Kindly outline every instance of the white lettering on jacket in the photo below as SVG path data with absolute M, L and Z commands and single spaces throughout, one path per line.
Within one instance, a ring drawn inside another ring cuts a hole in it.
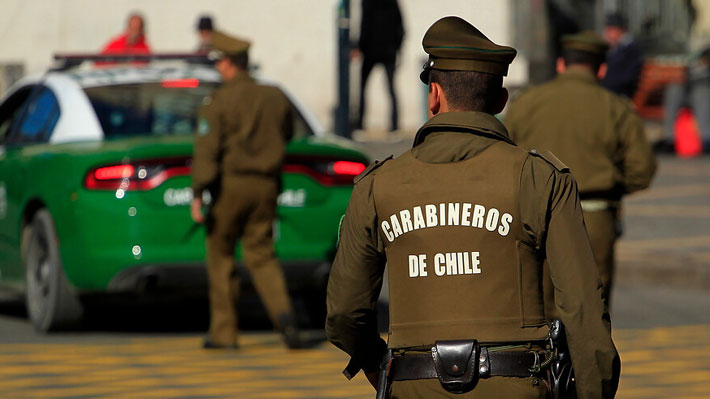
M 391 243 L 400 236 L 416 230 L 440 227 L 457 226 L 464 228 L 475 228 L 497 233 L 501 236 L 505 236 L 509 234 L 513 218 L 511 214 L 492 207 L 488 208 L 478 204 L 453 202 L 453 203 L 428 204 L 421 206 L 416 206 L 411 209 L 400 210 L 381 222 L 381 227 L 386 239 Z

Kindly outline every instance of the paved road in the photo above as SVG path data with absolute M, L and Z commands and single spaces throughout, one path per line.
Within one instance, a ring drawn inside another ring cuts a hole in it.
M 35 332 L 27 325 L 21 305 L 0 302 L 0 398 L 372 398 L 372 390 L 360 376 L 349 384 L 340 374 L 347 357 L 322 340 L 322 332 L 310 331 L 315 347 L 292 352 L 285 349 L 276 335 L 267 331 L 249 331 L 242 337 L 240 350 L 231 352 L 207 351 L 199 348 L 202 332 L 206 324 L 204 302 L 174 303 L 170 306 L 152 308 L 144 306 L 98 308 L 83 330 L 46 336 Z M 710 192 L 710 157 L 692 160 L 661 157 L 658 177 L 653 188 L 626 201 L 626 232 L 618 248 L 620 261 L 617 285 L 613 294 L 614 337 L 622 358 L 623 370 L 618 398 L 710 398 Z M 405 151 L 408 141 L 387 144 L 368 144 L 369 151 L 381 159 L 383 153 Z

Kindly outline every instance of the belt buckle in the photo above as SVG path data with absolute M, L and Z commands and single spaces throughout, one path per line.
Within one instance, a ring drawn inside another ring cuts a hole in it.
M 443 388 L 449 392 L 459 394 L 471 391 L 476 385 L 479 379 L 479 358 L 481 354 L 481 348 L 477 340 L 455 340 L 451 341 L 437 341 L 431 350 L 437 376 Z

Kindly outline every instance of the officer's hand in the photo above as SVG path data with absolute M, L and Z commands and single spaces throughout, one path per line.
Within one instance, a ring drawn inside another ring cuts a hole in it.
M 378 371 L 375 371 L 371 372 L 366 372 L 365 374 L 368 380 L 373 387 L 373 388 L 377 389 L 379 377 L 379 373 Z
M 202 198 L 193 198 L 190 205 L 190 209 L 192 220 L 196 223 L 200 224 L 204 223 L 205 218 L 202 210 Z

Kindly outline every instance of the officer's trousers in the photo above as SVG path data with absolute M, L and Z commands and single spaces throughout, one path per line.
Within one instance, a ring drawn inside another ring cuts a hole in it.
M 235 273 L 235 249 L 237 241 L 241 238 L 243 262 L 251 274 L 253 283 L 274 325 L 278 326 L 278 315 L 292 312 L 292 307 L 287 290 L 283 272 L 275 255 L 272 233 L 275 216 L 278 183 L 276 179 L 258 176 L 229 176 L 222 179 L 221 191 L 208 216 L 208 232 L 206 242 L 210 308 L 210 320 L 209 337 L 213 343 L 220 345 L 228 345 L 237 343 L 237 316 L 235 302 L 238 295 L 239 280 Z
M 406 381 L 397 381 L 392 384 L 392 399 L 449 399 L 454 398 L 477 399 L 496 399 L 500 398 L 521 399 L 540 399 L 547 398 L 547 390 L 546 383 L 538 378 L 532 378 L 502 377 L 498 376 L 479 380 L 476 386 L 472 391 L 462 394 L 452 394 L 443 389 L 438 379 L 429 379 Z

